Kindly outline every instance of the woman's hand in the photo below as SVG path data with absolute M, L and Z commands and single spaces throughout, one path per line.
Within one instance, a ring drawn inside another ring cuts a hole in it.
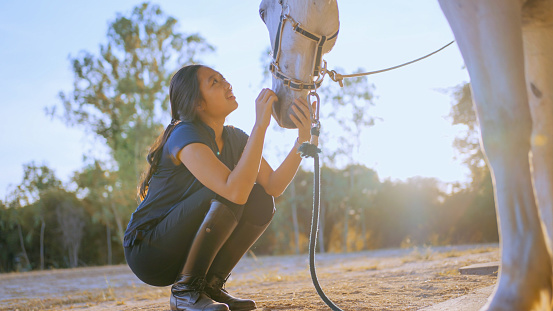
M 275 197 L 279 196 L 283 193 L 294 177 L 303 158 L 298 155 L 298 146 L 294 146 L 287 156 L 277 169 L 273 171 L 269 164 L 263 158 L 261 162 L 257 178 L 257 182 L 263 186 L 267 193 Z M 290 113 L 291 120 L 298 129 L 298 142 L 301 143 L 311 140 L 311 118 L 309 106 L 305 99 L 296 99 L 292 105 L 292 113 Z M 317 103 L 313 103 L 313 108 Z
M 308 105 L 305 99 L 296 98 L 292 107 L 294 113 L 290 114 L 290 117 L 295 126 L 298 128 L 298 141 L 300 144 L 307 141 L 310 141 L 311 135 L 311 118 Z M 313 109 L 315 109 L 315 102 L 313 102 Z
M 271 89 L 266 88 L 261 91 L 256 100 L 256 126 L 258 126 L 265 129 L 269 126 L 271 117 L 272 107 L 273 104 L 279 100 L 276 95 Z

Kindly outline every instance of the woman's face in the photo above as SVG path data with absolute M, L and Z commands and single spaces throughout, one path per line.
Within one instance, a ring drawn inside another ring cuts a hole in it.
M 238 104 L 232 91 L 232 87 L 219 72 L 207 67 L 200 67 L 197 74 L 200 87 L 201 97 L 201 103 L 199 109 L 199 114 L 207 114 L 207 116 L 217 118 L 222 117 L 224 118 L 238 107 Z

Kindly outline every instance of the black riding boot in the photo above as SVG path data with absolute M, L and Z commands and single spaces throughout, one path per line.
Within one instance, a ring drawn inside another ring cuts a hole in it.
M 187 258 L 181 273 L 172 287 L 170 300 L 171 310 L 202 311 L 229 311 L 227 304 L 215 302 L 205 294 L 206 286 L 206 274 L 218 252 L 236 227 L 238 222 L 231 210 L 225 205 L 213 199 L 209 210 L 199 228 L 193 241 Z
M 264 225 L 254 225 L 243 220 L 237 227 L 217 255 L 210 268 L 207 279 L 208 283 L 206 289 L 206 293 L 215 301 L 227 304 L 232 311 L 244 311 L 256 309 L 256 305 L 253 300 L 241 299 L 233 297 L 224 289 L 224 285 L 232 270 L 242 257 L 262 234 L 270 223 L 270 221 Z

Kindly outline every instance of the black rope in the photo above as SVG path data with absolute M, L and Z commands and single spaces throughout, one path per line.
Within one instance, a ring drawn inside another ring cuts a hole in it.
M 319 153 L 322 151 L 316 146 L 309 143 L 303 143 L 298 149 L 301 156 L 305 158 L 310 157 L 314 157 L 314 182 L 313 209 L 310 235 L 309 250 L 309 264 L 311 277 L 315 288 L 318 294 L 325 303 L 334 311 L 343 311 L 333 303 L 326 295 L 323 291 L 320 285 L 316 274 L 315 257 L 317 235 L 318 231 L 320 207 L 320 172 Z M 313 127 L 311 131 L 313 135 L 316 131 L 316 137 L 319 133 L 319 128 Z
M 343 311 L 339 307 L 334 304 L 325 294 L 320 286 L 316 273 L 315 264 L 315 255 L 316 243 L 318 228 L 319 221 L 320 203 L 320 172 L 319 155 L 315 153 L 314 160 L 314 164 L 315 168 L 314 173 L 314 192 L 313 205 L 312 222 L 310 235 L 309 254 L 309 258 L 310 272 L 313 283 L 318 294 L 325 303 L 329 306 L 331 310 L 338 311 Z

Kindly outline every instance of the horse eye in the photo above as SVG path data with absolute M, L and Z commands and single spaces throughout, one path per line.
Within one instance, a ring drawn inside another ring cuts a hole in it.
M 265 21 L 265 11 L 264 9 L 260 9 L 259 12 L 261 18 L 264 23 Z

